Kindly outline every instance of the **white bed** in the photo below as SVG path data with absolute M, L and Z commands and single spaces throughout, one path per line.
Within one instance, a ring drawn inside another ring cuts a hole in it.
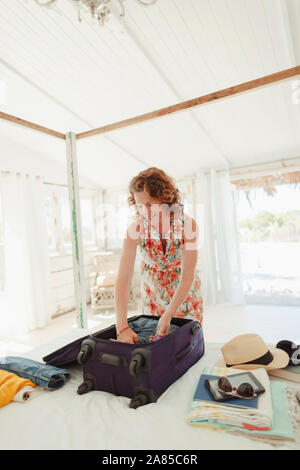
M 72 377 L 63 388 L 54 392 L 46 391 L 25 403 L 12 403 L 0 409 L 0 449 L 99 449 L 103 450 L 126 449 L 172 449 L 273 449 L 274 447 L 239 436 L 233 436 L 227 433 L 193 427 L 184 422 L 190 403 L 191 395 L 204 365 L 213 363 L 220 358 L 220 345 L 207 343 L 205 356 L 163 394 L 156 403 L 147 405 L 134 410 L 128 407 L 129 398 L 119 397 L 103 392 L 95 391 L 79 397 L 76 389 L 82 380 L 82 374 L 79 366 L 74 366 L 70 369 Z M 40 361 L 46 354 L 79 337 L 87 334 L 87 330 L 72 330 L 67 335 L 31 351 L 24 356 Z

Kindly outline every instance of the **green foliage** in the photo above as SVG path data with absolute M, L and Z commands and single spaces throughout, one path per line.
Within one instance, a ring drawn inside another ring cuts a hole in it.
M 239 225 L 240 229 L 240 238 L 242 242 L 278 241 L 287 242 L 300 242 L 300 210 L 285 211 L 284 213 L 276 214 L 266 211 L 258 213 L 253 217 L 242 220 Z

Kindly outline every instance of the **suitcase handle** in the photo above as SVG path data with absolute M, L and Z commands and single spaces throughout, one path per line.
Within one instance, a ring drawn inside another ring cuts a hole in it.
M 128 363 L 126 357 L 124 356 L 114 354 L 106 353 L 100 353 L 98 356 L 98 360 L 103 363 L 106 364 L 118 367 L 124 366 L 128 366 Z
M 194 344 L 192 345 L 189 344 L 188 347 L 189 348 L 182 353 L 175 357 L 175 361 L 177 362 L 183 359 L 191 354 L 195 346 Z

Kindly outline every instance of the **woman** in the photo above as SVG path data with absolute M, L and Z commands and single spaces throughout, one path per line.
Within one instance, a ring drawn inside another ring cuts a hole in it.
M 157 327 L 157 335 L 163 336 L 169 333 L 172 316 L 181 317 L 187 317 L 198 320 L 202 324 L 202 299 L 200 295 L 200 280 L 196 269 L 197 255 L 197 230 L 196 221 L 183 212 L 183 207 L 180 203 L 179 192 L 172 180 L 164 171 L 156 168 L 150 168 L 141 172 L 131 180 L 129 187 L 129 204 L 135 207 L 137 215 L 136 220 L 128 227 L 124 243 L 116 285 L 117 337 L 119 341 L 130 343 L 138 342 L 138 336 L 128 325 L 127 316 L 128 297 L 133 275 L 137 248 L 139 245 L 142 258 L 141 271 L 143 287 L 142 297 L 143 307 L 143 314 L 160 316 Z

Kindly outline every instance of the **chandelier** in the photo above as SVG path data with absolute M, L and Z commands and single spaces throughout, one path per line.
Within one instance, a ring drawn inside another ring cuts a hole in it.
M 120 10 L 120 18 L 125 16 L 124 0 L 71 0 L 73 4 L 77 7 L 78 11 L 78 17 L 79 21 L 82 21 L 82 12 L 89 12 L 92 18 L 97 20 L 99 24 L 103 26 L 106 21 L 110 18 L 111 14 L 111 10 L 110 8 L 112 3 L 118 3 Z M 46 7 L 51 7 L 59 0 L 34 0 L 38 5 Z M 134 0 L 144 6 L 153 5 L 158 0 Z

